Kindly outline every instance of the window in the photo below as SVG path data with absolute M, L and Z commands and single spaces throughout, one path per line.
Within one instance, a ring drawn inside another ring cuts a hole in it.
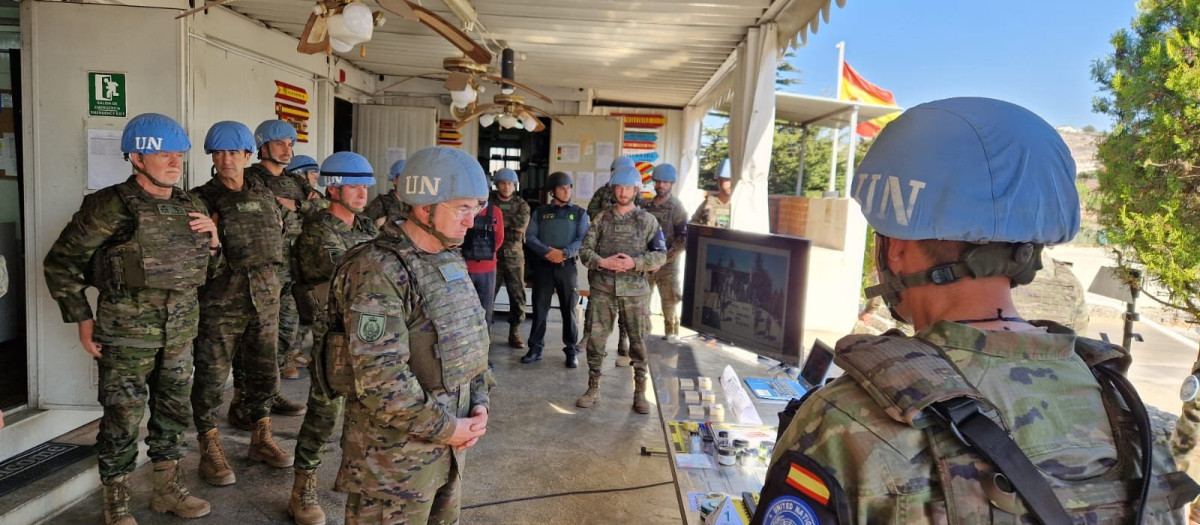
M 502 168 L 508 168 L 519 172 L 521 168 L 521 148 L 490 147 L 489 150 L 489 164 L 488 169 L 491 174 Z

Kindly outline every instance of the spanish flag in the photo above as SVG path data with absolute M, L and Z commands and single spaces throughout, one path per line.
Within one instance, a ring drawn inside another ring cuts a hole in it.
M 847 62 L 842 62 L 842 80 L 838 99 L 849 100 L 886 106 L 899 107 L 896 103 L 892 92 L 879 87 L 862 78 Z M 899 116 L 900 112 L 891 114 L 858 124 L 856 131 L 861 136 L 870 138 L 875 136 L 885 125 Z

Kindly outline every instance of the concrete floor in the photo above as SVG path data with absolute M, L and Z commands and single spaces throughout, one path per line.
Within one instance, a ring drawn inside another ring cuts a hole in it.
M 657 412 L 642 416 L 631 411 L 633 377 L 630 368 L 614 368 L 615 351 L 606 359 L 601 401 L 590 410 L 575 408 L 574 401 L 587 387 L 587 370 L 581 354 L 581 368 L 566 369 L 560 344 L 561 325 L 552 313 L 546 339 L 547 350 L 542 361 L 526 365 L 518 361 L 525 351 L 507 347 L 507 325 L 498 321 L 492 332 L 491 358 L 499 385 L 493 392 L 489 431 L 470 452 L 465 469 L 462 523 L 486 524 L 564 523 L 581 524 L 636 523 L 642 524 L 679 523 L 681 519 L 667 458 L 639 456 L 640 446 L 663 446 L 664 440 Z M 183 461 L 187 485 L 194 494 L 213 503 L 213 513 L 202 519 L 188 520 L 149 511 L 151 468 L 147 463 L 134 473 L 134 514 L 141 525 L 192 523 L 249 524 L 292 523 L 286 509 L 293 478 L 291 469 L 278 469 L 250 462 L 246 456 L 250 434 L 227 426 L 221 417 L 220 426 L 224 447 L 239 481 L 228 487 L 211 487 L 200 480 L 197 470 L 198 455 L 194 429 L 186 433 L 189 449 Z M 331 491 L 341 452 L 335 438 L 318 472 L 322 504 L 331 525 L 343 523 L 344 495 Z M 99 521 L 103 495 L 98 490 L 52 519 L 50 523 L 95 523 Z M 276 438 L 285 449 L 292 452 L 302 417 L 276 417 L 272 418 Z M 282 382 L 283 393 L 292 400 L 306 399 L 309 382 L 306 375 L 300 380 Z M 529 321 L 522 326 L 522 334 L 528 334 Z M 661 327 L 661 318 L 654 316 L 655 326 Z M 609 347 L 615 349 L 615 333 Z

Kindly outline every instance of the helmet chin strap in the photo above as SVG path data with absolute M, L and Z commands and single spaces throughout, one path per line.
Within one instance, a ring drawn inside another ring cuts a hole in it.
M 163 183 L 157 179 L 144 169 L 144 167 L 139 167 L 138 164 L 134 163 L 134 167 L 137 172 L 143 175 L 154 185 L 161 188 L 173 188 L 174 184 Z M 139 154 L 143 161 L 144 166 L 144 155 Z
M 444 248 L 448 249 L 462 245 L 465 239 L 461 237 L 456 238 L 444 235 L 433 226 L 433 220 L 434 208 L 442 203 L 436 203 L 430 206 L 427 221 L 423 222 L 415 219 L 411 221 L 419 228 L 433 236 L 440 241 Z

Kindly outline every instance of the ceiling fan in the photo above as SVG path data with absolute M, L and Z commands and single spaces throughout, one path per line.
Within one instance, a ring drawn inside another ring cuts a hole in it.
M 405 82 L 417 78 L 444 80 L 443 87 L 450 91 L 453 101 L 451 105 L 453 116 L 457 119 L 463 119 L 473 112 L 476 98 L 486 90 L 484 81 L 498 85 L 504 95 L 511 95 L 515 89 L 550 104 L 555 101 L 551 98 L 522 83 L 518 82 L 513 78 L 514 60 L 514 51 L 506 47 L 501 53 L 501 74 L 497 75 L 486 62 L 482 63 L 466 56 L 450 57 L 443 59 L 443 71 L 424 73 L 403 78 L 379 90 L 374 94 L 379 95 Z
M 494 122 L 499 124 L 501 128 L 514 128 L 519 126 L 529 131 L 536 132 L 544 130 L 545 126 L 536 116 L 541 115 L 548 117 L 561 124 L 564 123 L 552 114 L 534 106 L 527 105 L 523 96 L 516 94 L 501 94 L 494 95 L 492 104 L 485 104 L 476 108 L 474 112 L 460 119 L 455 125 L 455 129 L 459 129 L 472 120 L 478 118 L 481 125 L 485 127 L 489 126 Z
M 349 44 L 364 42 L 370 38 L 370 29 L 361 27 L 363 9 L 349 6 L 358 5 L 366 8 L 362 0 L 319 0 L 311 13 L 300 38 L 297 50 L 303 53 L 312 54 L 326 51 L 339 42 Z M 375 0 L 383 9 L 405 19 L 417 21 L 432 29 L 477 63 L 488 64 L 492 58 L 491 52 L 471 39 L 466 33 L 431 11 L 408 0 Z M 230 3 L 237 0 L 215 0 L 179 14 L 176 18 L 183 18 L 214 7 Z M 361 40 L 353 43 L 331 37 L 331 30 L 335 35 L 346 30 L 346 36 L 357 35 Z M 383 25 L 384 20 L 380 11 L 371 15 L 373 26 Z M 336 18 L 337 15 L 345 15 L 346 8 L 350 8 L 356 19 Z

